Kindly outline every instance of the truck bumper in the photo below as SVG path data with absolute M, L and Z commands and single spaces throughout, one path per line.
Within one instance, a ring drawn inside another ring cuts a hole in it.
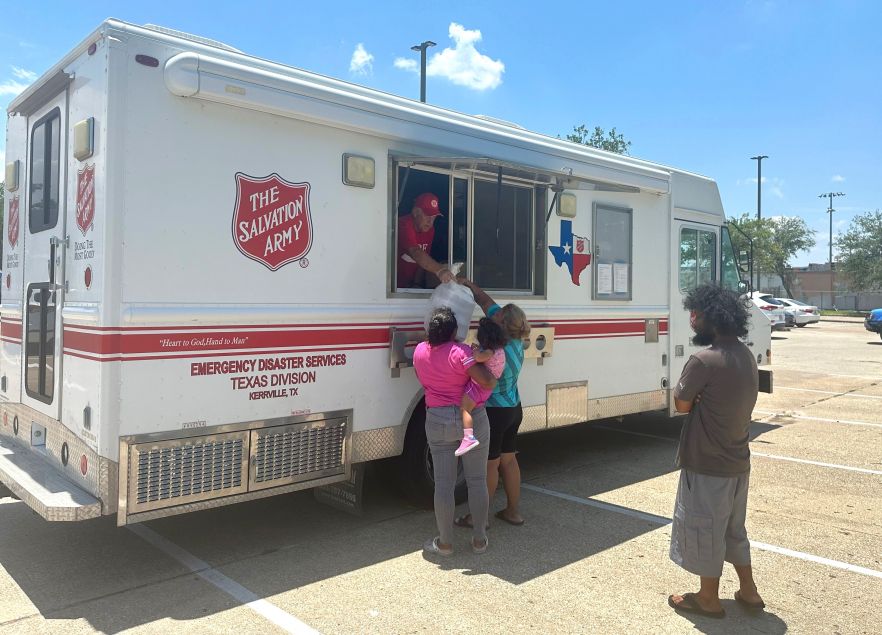
M 48 521 L 75 521 L 99 517 L 102 512 L 102 506 L 99 500 L 69 480 L 61 473 L 36 453 L 18 445 L 7 437 L 0 437 L 0 480 L 11 492 Z

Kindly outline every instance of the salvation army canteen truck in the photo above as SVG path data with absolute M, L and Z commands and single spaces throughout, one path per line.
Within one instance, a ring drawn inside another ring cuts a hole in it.
M 439 262 L 464 262 L 465 273 L 501 303 L 517 302 L 533 324 L 520 383 L 524 433 L 643 411 L 671 410 L 671 387 L 694 348 L 682 293 L 712 279 L 737 288 L 740 279 L 717 186 L 710 178 L 548 137 L 492 118 L 462 114 L 256 58 L 218 42 L 156 27 L 107 20 L 11 103 L 8 107 L 0 323 L 0 481 L 48 520 L 77 520 L 112 514 L 123 524 L 345 481 L 356 464 L 399 455 L 413 491 L 430 491 L 422 392 L 412 367 L 412 348 L 421 338 L 430 289 L 396 286 L 398 216 L 408 214 L 417 195 L 432 192 L 440 202 L 430 254 Z M 757 311 L 748 343 L 760 364 L 769 363 L 769 325 Z

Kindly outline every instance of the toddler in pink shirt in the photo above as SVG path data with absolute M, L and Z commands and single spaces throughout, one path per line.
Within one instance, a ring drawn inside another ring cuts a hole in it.
M 499 379 L 503 372 L 506 362 L 504 347 L 507 341 L 505 333 L 498 324 L 491 319 L 485 317 L 480 320 L 477 332 L 478 345 L 473 345 L 473 360 L 477 363 L 483 363 L 495 378 Z M 461 456 L 477 446 L 479 442 L 473 434 L 473 426 L 471 413 L 475 408 L 483 406 L 493 391 L 481 387 L 474 380 L 469 379 L 462 397 L 461 404 L 463 423 L 463 437 L 459 448 L 453 453 L 457 456 Z

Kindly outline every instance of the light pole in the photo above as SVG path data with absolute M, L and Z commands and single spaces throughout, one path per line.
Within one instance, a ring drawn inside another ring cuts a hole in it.
M 766 155 L 758 155 L 750 158 L 757 161 L 757 221 L 761 220 L 761 168 L 762 160 L 769 157 Z M 757 283 L 756 287 L 758 291 L 761 291 L 761 276 L 759 267 L 757 263 L 756 269 L 757 271 Z
M 421 44 L 412 46 L 411 50 L 420 52 L 421 60 L 421 69 L 420 76 L 421 80 L 420 89 L 420 101 L 424 103 L 426 102 L 426 50 L 428 47 L 435 46 L 437 43 L 430 41 L 423 41 Z
M 817 197 L 821 198 L 829 198 L 829 205 L 827 211 L 829 215 L 829 258 L 830 278 L 831 304 L 835 310 L 834 280 L 834 276 L 832 254 L 833 249 L 832 232 L 832 215 L 834 211 L 832 204 L 833 198 L 836 197 L 845 196 L 845 194 L 840 192 L 831 192 L 827 193 L 823 193 Z

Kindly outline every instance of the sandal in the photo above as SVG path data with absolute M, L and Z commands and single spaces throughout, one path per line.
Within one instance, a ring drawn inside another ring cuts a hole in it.
M 482 546 L 478 546 L 474 538 L 473 538 L 471 542 L 472 549 L 474 553 L 479 554 L 486 552 L 489 545 L 489 538 L 485 538 Z
M 674 595 L 669 595 L 668 602 L 669 606 L 678 611 L 714 618 L 724 618 L 726 614 L 724 610 L 716 611 L 708 611 L 702 608 L 698 602 L 695 593 L 685 593 L 682 595 L 683 599 L 680 603 L 675 603 L 673 599 Z
M 744 599 L 741 595 L 740 590 L 736 590 L 734 594 L 734 599 L 740 604 L 746 608 L 756 610 L 761 610 L 765 608 L 765 604 L 762 600 L 759 602 L 750 602 Z
M 425 553 L 440 556 L 451 556 L 453 553 L 453 547 L 445 548 L 440 547 L 440 537 L 437 536 L 424 543 L 423 549 Z

